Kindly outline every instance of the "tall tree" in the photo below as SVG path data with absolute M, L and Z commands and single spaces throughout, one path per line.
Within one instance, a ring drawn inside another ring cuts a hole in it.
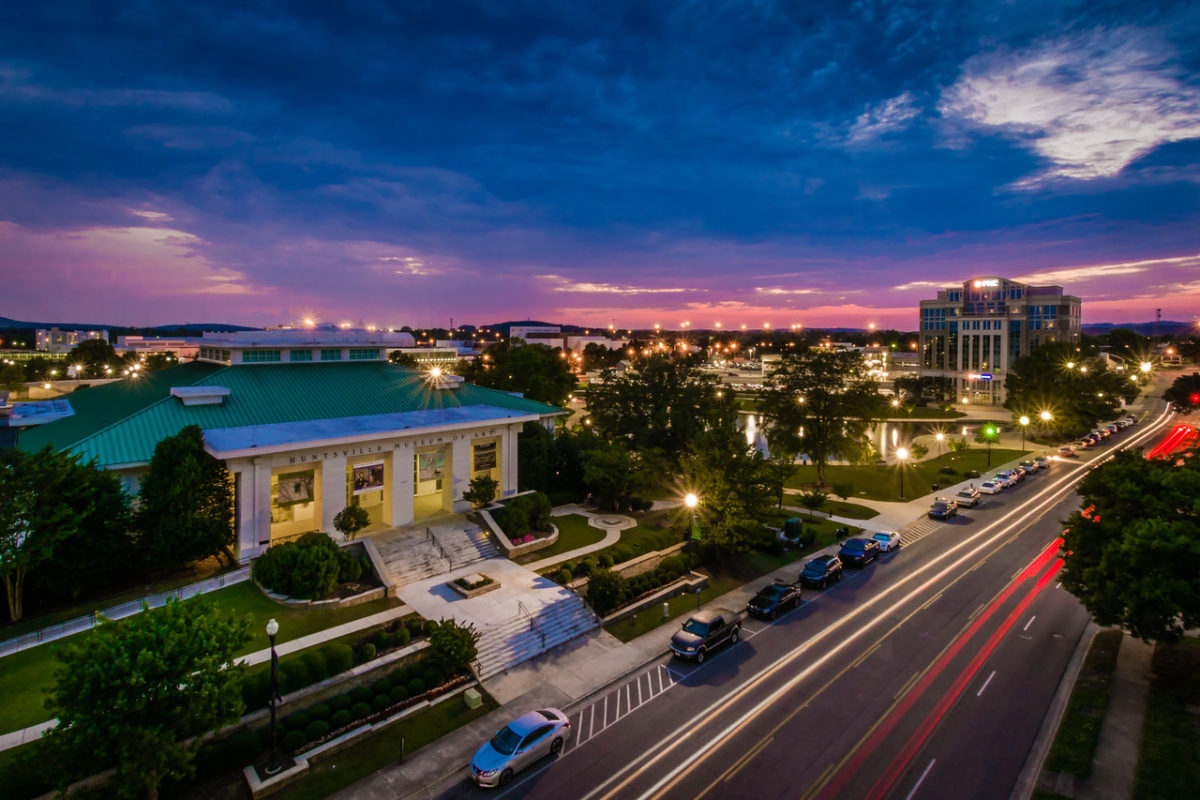
M 773 502 L 773 487 L 766 463 L 759 452 L 747 444 L 744 436 L 729 426 L 707 430 L 696 435 L 681 463 L 682 483 L 698 496 L 702 533 L 701 546 L 714 555 L 723 556 L 746 550 L 763 529 L 763 522 Z
M 122 362 L 112 345 L 105 339 L 90 338 L 82 341 L 73 348 L 69 356 L 71 364 L 83 364 L 85 376 L 94 378 L 106 376 L 105 368 L 109 367 L 115 372 L 119 372 L 119 367 Z
M 564 406 L 576 382 L 561 351 L 538 344 L 525 344 L 518 339 L 513 341 L 496 343 L 488 346 L 480 357 L 465 365 L 461 373 L 467 381 L 481 386 L 508 391 L 517 391 L 531 399 L 557 406 Z
M 25 577 L 28 573 L 51 558 L 58 544 L 77 530 L 81 512 L 86 517 L 91 508 L 72 508 L 73 489 L 71 466 L 78 463 L 73 457 L 47 449 L 31 454 L 13 448 L 0 451 L 0 576 L 4 582 L 10 619 L 16 621 L 22 618 Z
M 1106 369 L 1104 362 L 1098 359 L 1083 359 L 1073 346 L 1064 343 L 1052 342 L 1040 346 L 1028 355 L 1017 359 L 1006 374 L 1007 406 L 1016 417 L 1024 415 L 1039 421 L 1041 411 L 1048 410 L 1052 416 L 1046 427 L 1047 433 L 1055 438 L 1067 438 L 1081 435 L 1092 429 L 1102 420 L 1108 420 L 1115 416 L 1121 407 L 1121 398 L 1132 392 L 1136 395 L 1136 386 L 1132 381 Z
M 1170 387 L 1164 391 L 1163 398 L 1172 403 L 1181 410 L 1190 411 L 1200 406 L 1200 373 L 1192 373 L 1188 375 L 1181 375 L 1175 379 Z
M 589 389 L 589 411 L 596 427 L 610 439 L 628 441 L 637 451 L 660 450 L 670 462 L 677 462 L 697 435 L 706 430 L 719 427 L 731 427 L 737 414 L 733 393 L 725 389 L 718 379 L 675 357 L 656 355 L 638 361 L 636 367 L 621 374 L 606 370 L 601 382 Z
M 813 351 L 804 358 L 786 360 L 766 380 L 761 407 L 768 421 L 768 437 L 773 447 L 804 454 L 811 458 L 817 470 L 818 487 L 824 484 L 825 468 L 831 459 L 839 456 L 855 461 L 861 460 L 864 453 L 872 451 L 868 433 L 871 425 L 885 415 L 886 401 L 879 392 L 877 383 L 869 378 L 862 357 L 856 353 L 821 351 Z
M 229 550 L 235 539 L 232 478 L 224 465 L 204 450 L 202 430 L 191 424 L 175 435 L 162 440 L 156 445 L 147 474 L 142 482 L 137 522 L 143 552 L 151 566 L 171 568 L 214 555 L 222 556 L 230 565 L 237 561 Z
M 1146 461 L 1138 451 L 1118 451 L 1110 462 L 1093 470 L 1079 485 L 1083 511 L 1075 511 L 1067 521 L 1061 550 L 1064 563 L 1062 582 L 1102 625 L 1122 625 L 1144 640 L 1171 642 L 1179 640 L 1185 630 L 1200 627 L 1200 465 L 1194 457 L 1177 466 L 1164 460 Z
M 64 789 L 72 780 L 115 765 L 112 789 L 123 797 L 143 796 L 155 800 L 162 780 L 187 777 L 195 771 L 192 761 L 202 733 L 239 720 L 243 707 L 240 684 L 243 668 L 233 661 L 247 641 L 248 620 L 223 616 L 203 596 L 182 602 L 169 599 L 165 607 L 113 622 L 107 621 L 59 653 L 60 665 L 55 673 L 56 685 L 45 707 L 57 716 L 58 725 L 46 735 L 47 763 L 58 786 Z

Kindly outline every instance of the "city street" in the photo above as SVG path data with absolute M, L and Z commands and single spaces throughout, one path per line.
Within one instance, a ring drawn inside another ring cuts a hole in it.
M 1079 503 L 1072 488 L 1088 469 L 1115 447 L 1155 443 L 1167 421 L 1160 415 L 1078 462 L 1063 462 L 943 524 L 826 591 L 805 591 L 806 603 L 772 624 L 747 619 L 741 640 L 700 666 L 663 658 L 569 711 L 573 735 L 562 757 L 541 763 L 492 796 L 520 798 L 661 798 L 1008 797 L 1089 617 L 1074 599 L 1058 586 L 1056 549 L 1062 521 Z M 484 796 L 467 780 L 465 770 L 440 793 L 447 798 Z

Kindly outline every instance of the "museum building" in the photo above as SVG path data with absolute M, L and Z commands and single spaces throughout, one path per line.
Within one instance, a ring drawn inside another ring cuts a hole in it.
M 517 491 L 517 437 L 527 421 L 552 429 L 565 410 L 509 393 L 472 385 L 455 376 L 389 364 L 385 354 L 412 341 L 407 333 L 361 331 L 268 330 L 204 335 L 197 360 L 138 377 L 69 394 L 70 416 L 20 433 L 19 446 L 29 452 L 50 445 L 119 473 L 134 494 L 159 441 L 193 424 L 202 428 L 206 450 L 224 463 L 233 476 L 238 555 L 245 562 L 275 542 L 311 530 L 333 531 L 333 517 L 351 503 L 367 509 L 373 529 L 410 525 L 448 512 L 468 509 L 461 496 L 475 476 L 489 475 L 499 482 L 502 497 Z

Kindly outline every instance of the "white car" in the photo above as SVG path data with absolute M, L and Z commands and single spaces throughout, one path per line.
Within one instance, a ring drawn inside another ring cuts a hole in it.
M 955 494 L 955 499 L 961 507 L 974 507 L 980 502 L 981 494 L 979 490 L 972 488 L 964 488 Z
M 1015 473 L 1011 471 L 999 471 L 991 480 L 1002 482 L 1006 488 L 1017 485 L 1018 479 Z
M 879 544 L 879 548 L 881 552 L 889 552 L 900 548 L 901 544 L 900 537 L 898 533 L 890 531 L 881 531 L 873 534 L 871 538 Z
M 980 484 L 978 491 L 984 494 L 994 495 L 1000 493 L 1006 486 L 1000 481 L 987 480 Z
M 562 751 L 570 732 L 570 721 L 560 709 L 548 708 L 524 714 L 503 728 L 477 751 L 471 760 L 469 768 L 471 779 L 481 787 L 506 786 L 516 773 L 547 755 L 557 756 Z

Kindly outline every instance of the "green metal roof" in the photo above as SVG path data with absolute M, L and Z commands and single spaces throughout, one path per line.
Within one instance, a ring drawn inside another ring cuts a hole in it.
M 439 390 L 429 387 L 424 373 L 377 360 L 353 363 L 277 364 L 227 366 L 197 361 L 157 371 L 145 377 L 81 390 L 67 396 L 76 414 L 72 417 L 21 432 L 18 445 L 29 452 L 49 445 L 95 460 L 103 467 L 149 462 L 157 442 L 193 423 L 205 429 L 224 428 L 481 405 L 540 415 L 565 413 L 558 407 L 462 382 L 457 389 Z M 227 386 L 231 391 L 222 404 L 186 406 L 169 392 L 173 386 Z

